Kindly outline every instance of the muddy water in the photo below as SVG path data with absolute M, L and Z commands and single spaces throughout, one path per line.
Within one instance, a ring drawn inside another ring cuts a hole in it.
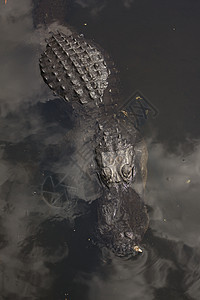
M 28 0 L 19 2 L 8 0 L 6 6 L 2 1 L 0 5 L 0 34 L 1 38 L 0 51 L 1 70 L 0 77 L 0 186 L 0 299 L 48 299 L 62 300 L 67 299 L 108 300 L 199 299 L 200 261 L 199 249 L 200 245 L 199 232 L 200 228 L 199 213 L 200 152 L 199 115 L 200 48 L 199 33 L 200 24 L 199 15 L 200 4 L 196 1 L 177 0 L 164 3 L 156 0 L 128 1 L 75 1 L 69 4 L 69 13 L 63 14 L 67 24 L 71 25 L 90 39 L 94 40 L 112 56 L 120 72 L 123 92 L 121 106 L 131 94 L 138 90 L 155 106 L 159 113 L 155 119 L 149 118 L 143 129 L 149 151 L 148 174 L 146 196 L 150 217 L 150 227 L 144 240 L 142 255 L 128 260 L 117 258 L 105 252 L 101 252 L 91 241 L 93 218 L 88 203 L 98 197 L 100 192 L 97 179 L 88 172 L 89 152 L 86 160 L 80 153 L 79 142 L 80 131 L 75 126 L 75 121 L 70 107 L 54 97 L 42 81 L 38 66 L 38 60 L 42 47 L 42 34 L 35 29 L 33 18 L 33 3 Z

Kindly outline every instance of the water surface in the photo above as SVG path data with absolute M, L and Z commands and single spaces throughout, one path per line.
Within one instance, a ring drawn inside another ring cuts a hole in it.
M 200 64 L 199 15 L 200 3 L 196 1 L 179 0 L 163 2 L 156 0 L 132 0 L 117 1 L 79 0 L 69 2 L 68 9 L 62 16 L 62 25 L 66 22 L 88 38 L 94 40 L 111 55 L 119 70 L 123 88 L 122 105 L 129 95 L 139 89 L 160 112 L 155 119 L 149 119 L 143 130 L 147 142 L 149 154 L 146 200 L 149 208 L 150 220 L 150 227 L 144 239 L 142 255 L 128 260 L 115 257 L 105 252 L 101 252 L 91 241 L 93 218 L 88 203 L 99 196 L 99 187 L 96 179 L 86 173 L 87 165 L 79 152 L 79 138 L 81 133 L 74 125 L 74 120 L 70 106 L 65 105 L 54 97 L 41 78 L 38 65 L 38 60 L 44 43 L 41 31 L 36 30 L 33 9 L 33 3 L 29 0 L 14 1 L 8 0 L 6 6 L 2 0 L 0 12 L 0 34 L 1 38 L 0 53 L 1 67 L 0 80 L 1 84 L 0 99 L 0 196 L 0 299 L 41 299 L 65 300 L 85 299 L 109 300 L 200 299 L 200 254 L 199 222 L 200 142 L 199 126 Z M 53 200 L 53 206 L 48 206 L 44 198 Z M 47 195 L 48 190 L 53 192 Z

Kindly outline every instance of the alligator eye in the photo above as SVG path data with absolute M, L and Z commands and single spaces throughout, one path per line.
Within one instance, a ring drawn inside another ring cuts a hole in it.
M 126 164 L 126 165 L 123 166 L 121 170 L 122 174 L 125 178 L 129 178 L 131 175 L 132 171 L 132 167 L 131 166 Z
M 102 176 L 107 180 L 111 179 L 112 175 L 111 169 L 108 167 L 106 167 L 102 169 Z
M 129 239 L 133 239 L 133 232 L 125 232 L 125 236 L 129 238 Z
M 117 163 L 121 163 L 123 159 L 120 155 L 116 157 L 116 159 Z

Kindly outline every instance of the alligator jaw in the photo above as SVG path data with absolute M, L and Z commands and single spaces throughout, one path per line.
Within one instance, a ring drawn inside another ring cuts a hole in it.
M 98 214 L 98 221 L 97 227 L 101 241 L 118 256 L 135 255 L 142 252 L 142 249 L 138 246 L 142 240 L 143 237 L 148 227 L 149 220 L 146 208 L 142 200 L 138 194 L 131 188 L 125 189 L 120 186 L 117 189 L 114 187 L 107 189 L 102 198 L 98 200 L 98 206 L 97 210 Z

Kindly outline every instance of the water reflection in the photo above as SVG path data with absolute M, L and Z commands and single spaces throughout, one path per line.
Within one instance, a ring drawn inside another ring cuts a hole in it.
M 93 219 L 87 201 L 92 201 L 99 196 L 99 188 L 96 181 L 86 175 L 87 167 L 79 156 L 79 165 L 73 163 L 77 160 L 82 132 L 78 130 L 71 108 L 57 99 L 46 102 L 47 99 L 53 99 L 52 94 L 44 84 L 39 74 L 38 62 L 41 36 L 33 27 L 32 12 L 32 1 L 24 0 L 19 3 L 10 0 L 5 7 L 1 3 L 0 18 L 0 34 L 2 43 L 0 48 L 1 70 L 0 78 L 1 86 L 1 96 L 0 111 L 1 115 L 0 140 L 0 291 L 1 299 L 64 299 L 66 293 L 68 299 L 149 299 L 200 299 L 199 283 L 200 277 L 199 233 L 200 227 L 199 216 L 200 144 L 198 139 L 186 141 L 176 145 L 176 149 L 170 149 L 170 137 L 165 143 L 157 142 L 156 137 L 148 142 L 149 156 L 149 171 L 146 198 L 148 202 L 151 223 L 143 244 L 144 254 L 129 260 L 120 259 L 105 251 L 101 252 L 91 241 Z M 44 193 L 46 188 L 53 195 L 65 195 L 64 204 L 62 197 L 61 206 L 49 206 L 42 200 L 41 189 Z M 102 7 L 91 1 L 76 1 L 84 7 Z M 160 119 L 165 120 L 160 106 Z M 130 6 L 131 1 L 124 1 L 125 6 Z M 188 144 L 193 146 L 185 149 Z M 52 179 L 49 184 L 48 178 Z M 62 182 L 62 186 L 57 184 Z
M 18 109 L 20 105 L 30 103 L 33 99 L 38 97 L 42 89 L 38 89 L 40 86 L 40 81 L 38 77 L 36 65 L 36 58 L 35 56 L 38 43 L 33 33 L 31 13 L 31 1 L 22 1 L 21 5 L 13 1 L 6 5 L 6 6 L 1 3 L 0 18 L 0 32 L 2 44 L 0 51 L 1 57 L 1 72 L 0 76 L 1 86 L 1 114 L 5 115 L 8 111 Z
M 149 180 L 148 185 L 149 189 L 148 196 L 149 204 L 155 208 L 151 216 L 152 222 L 151 227 L 156 230 L 157 234 L 162 232 L 164 234 L 167 228 L 168 237 L 186 242 L 189 246 L 199 246 L 199 238 L 198 234 L 200 226 L 198 212 L 199 203 L 198 198 L 199 189 L 200 171 L 199 167 L 200 161 L 200 147 L 198 139 L 194 141 L 190 140 L 191 148 L 188 153 L 187 140 L 186 143 L 186 151 L 184 148 L 184 144 L 178 145 L 176 153 L 166 151 L 164 146 L 161 144 L 153 144 L 150 149 L 149 170 Z M 159 191 L 158 188 L 158 177 L 159 179 Z M 153 169 L 154 173 L 151 173 L 151 169 Z
M 105 0 L 104 1 L 92 0 L 75 0 L 75 2 L 83 8 L 89 8 L 92 15 L 94 15 L 98 13 L 103 9 L 109 4 L 109 2 Z M 127 8 L 130 8 L 134 1 L 135 0 L 121 0 L 122 5 Z

